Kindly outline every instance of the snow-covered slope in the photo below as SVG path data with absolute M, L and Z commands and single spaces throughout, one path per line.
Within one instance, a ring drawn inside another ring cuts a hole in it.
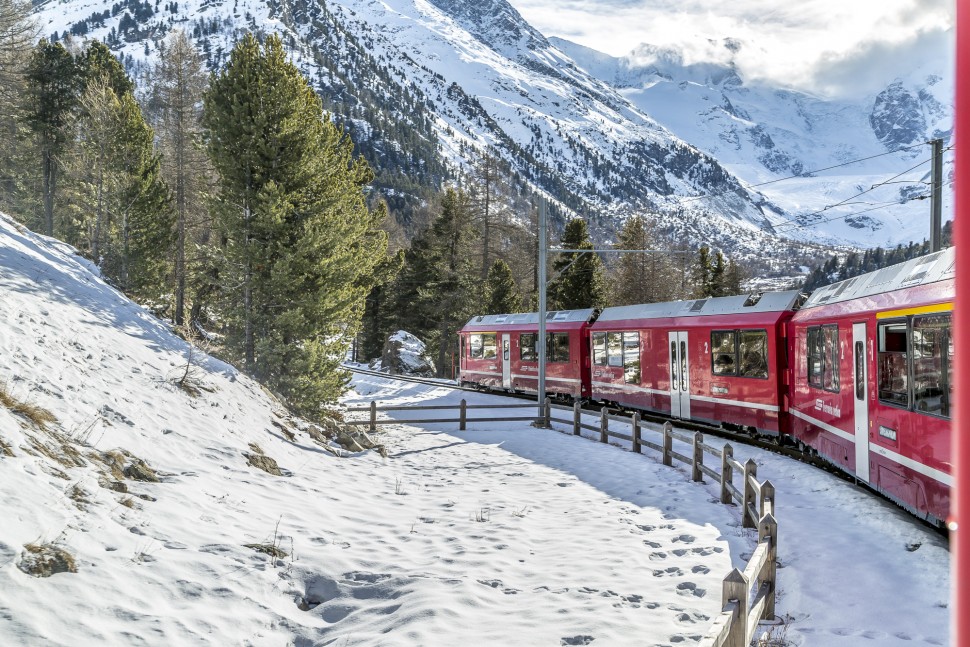
M 747 186 L 752 186 L 785 211 L 792 223 L 775 222 L 775 230 L 783 236 L 865 246 L 888 245 L 928 238 L 929 202 L 917 199 L 928 194 L 931 148 L 923 143 L 939 137 L 950 144 L 953 120 L 953 60 L 914 63 L 911 69 L 898 69 L 898 77 L 886 79 L 882 91 L 853 97 L 823 98 L 776 86 L 744 82 L 729 59 L 746 45 L 728 38 L 722 42 L 724 63 L 685 64 L 679 52 L 642 46 L 623 59 L 612 57 L 555 37 L 551 42 L 589 72 L 610 85 L 676 135 L 716 158 Z M 944 205 L 945 220 L 952 217 L 952 190 L 947 190 Z M 952 179 L 952 153 L 945 156 L 945 182 Z M 888 181 L 892 182 L 869 192 L 870 187 Z

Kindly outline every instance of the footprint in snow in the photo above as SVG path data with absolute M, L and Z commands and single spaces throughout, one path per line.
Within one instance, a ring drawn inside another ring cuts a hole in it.
M 692 582 L 684 582 L 677 585 L 677 595 L 701 597 L 706 596 L 706 590 L 704 589 L 698 588 L 696 584 Z
M 653 570 L 653 577 L 678 577 L 683 575 L 684 573 L 680 568 L 676 567 L 667 567 L 669 568 L 658 570 Z

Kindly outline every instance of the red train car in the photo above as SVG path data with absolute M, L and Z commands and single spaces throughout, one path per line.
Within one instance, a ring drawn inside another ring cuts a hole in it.
M 528 393 L 536 393 L 538 388 L 538 362 L 537 358 L 538 312 L 506 315 L 489 315 L 473 317 L 459 332 L 460 342 L 460 383 Z M 598 309 L 547 312 L 546 319 L 546 389 L 549 394 L 585 398 L 590 395 L 589 367 L 589 327 L 599 313 Z
M 797 290 L 753 295 L 606 308 L 590 329 L 592 398 L 628 407 L 659 412 L 677 417 L 719 424 L 723 422 L 771 434 L 787 431 L 784 398 L 787 391 L 786 326 L 804 297 Z
M 955 293 L 954 278 L 955 252 L 953 248 L 825 287 L 815 292 L 791 321 L 792 389 L 790 408 L 793 436 L 826 458 L 924 518 L 939 523 L 947 517 L 951 479 L 952 308 Z

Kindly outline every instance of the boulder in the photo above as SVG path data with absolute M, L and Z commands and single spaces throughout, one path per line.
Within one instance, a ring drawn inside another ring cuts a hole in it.
M 424 377 L 434 377 L 436 373 L 433 361 L 427 356 L 425 344 L 415 336 L 403 330 L 399 330 L 391 335 L 385 343 L 382 352 L 382 369 L 392 375 L 408 375 Z

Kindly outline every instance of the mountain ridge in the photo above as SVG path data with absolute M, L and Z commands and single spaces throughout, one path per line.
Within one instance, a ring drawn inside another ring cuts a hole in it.
M 584 69 L 593 66 L 563 41 L 544 37 L 504 0 L 491 0 L 473 5 L 452 0 L 342 0 L 328 3 L 305 0 L 190 0 L 150 11 L 138 0 L 124 0 L 109 7 L 106 0 L 50 1 L 37 9 L 46 35 L 68 32 L 105 39 L 136 73 L 156 54 L 158 41 L 174 27 L 185 27 L 214 67 L 223 62 L 235 38 L 245 30 L 282 32 L 296 62 L 378 172 L 378 188 L 400 218 L 424 200 L 420 189 L 454 181 L 484 148 L 498 153 L 521 190 L 549 195 L 561 213 L 587 217 L 595 236 L 608 242 L 621 221 L 633 213 L 648 213 L 662 229 L 678 228 L 689 244 L 709 243 L 743 257 L 757 255 L 760 250 L 816 241 L 865 244 L 866 240 L 845 239 L 844 230 L 828 236 L 810 221 L 798 221 L 799 205 L 823 206 L 826 195 L 788 199 L 785 193 L 747 190 L 743 187 L 805 170 L 804 155 L 779 141 L 781 128 L 754 114 L 739 95 L 721 92 L 725 88 L 750 91 L 731 70 L 709 65 L 722 97 L 704 118 L 728 123 L 717 135 L 683 128 L 651 103 L 636 100 L 674 81 L 654 74 L 645 88 L 642 75 L 623 84 Z M 730 147 L 758 156 L 759 171 L 750 173 L 751 159 L 731 157 Z M 713 241 L 706 235 L 712 222 L 723 234 Z M 843 182 L 827 188 L 830 194 L 846 188 Z

